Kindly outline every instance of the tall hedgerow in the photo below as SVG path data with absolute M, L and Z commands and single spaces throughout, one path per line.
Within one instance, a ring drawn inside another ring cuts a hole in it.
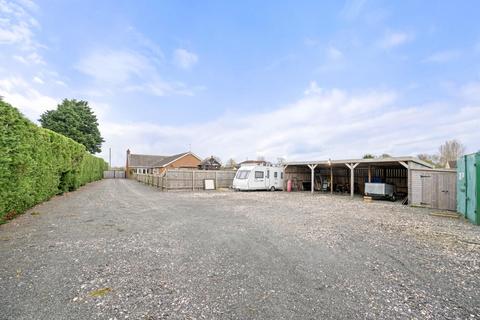
M 60 134 L 39 127 L 24 117 L 18 110 L 7 103 L 0 101 L 0 223 L 53 196 L 67 191 L 71 191 L 89 182 L 101 179 L 104 171 L 107 167 L 106 162 L 102 159 L 94 156 L 87 152 L 84 146 Z

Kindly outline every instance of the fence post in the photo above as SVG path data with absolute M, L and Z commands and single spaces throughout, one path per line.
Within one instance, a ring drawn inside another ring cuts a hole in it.
M 192 170 L 192 189 L 194 192 L 195 188 L 195 172 L 196 171 Z

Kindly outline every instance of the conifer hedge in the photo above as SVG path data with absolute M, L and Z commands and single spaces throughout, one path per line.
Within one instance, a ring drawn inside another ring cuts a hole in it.
M 102 159 L 94 156 L 87 152 L 85 147 L 69 138 L 49 130 L 39 127 L 24 117 L 18 110 L 7 103 L 0 101 L 0 223 L 57 194 L 74 190 L 85 184 L 102 178 L 103 172 L 107 167 L 107 163 Z

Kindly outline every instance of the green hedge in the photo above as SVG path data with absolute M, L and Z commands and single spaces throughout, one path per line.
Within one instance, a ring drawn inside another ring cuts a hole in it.
M 53 196 L 67 191 L 71 191 L 89 182 L 101 179 L 104 171 L 107 167 L 107 163 L 102 159 L 94 156 L 87 152 L 85 147 L 69 138 L 44 128 L 39 127 L 27 119 L 15 108 L 0 100 L 0 223 Z

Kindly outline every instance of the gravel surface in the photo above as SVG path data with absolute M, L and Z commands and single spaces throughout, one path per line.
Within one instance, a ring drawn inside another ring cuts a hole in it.
M 0 319 L 354 319 L 480 319 L 480 228 L 460 219 L 430 216 L 431 210 L 406 207 L 396 203 L 378 201 L 370 203 L 342 196 L 314 195 L 307 193 L 265 192 L 162 192 L 131 180 L 102 180 L 40 205 L 0 228 Z

